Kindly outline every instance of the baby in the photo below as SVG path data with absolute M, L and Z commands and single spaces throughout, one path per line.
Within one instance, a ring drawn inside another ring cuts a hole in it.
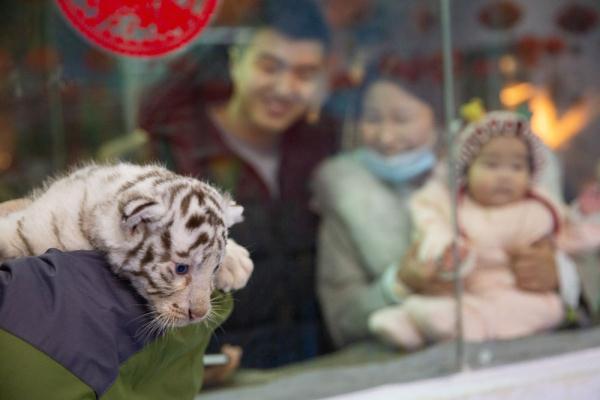
M 462 131 L 458 139 L 458 176 L 460 186 L 457 205 L 458 224 L 460 233 L 459 246 L 463 255 L 460 272 L 464 282 L 463 315 L 465 340 L 475 341 L 515 338 L 551 329 L 559 325 L 564 318 L 564 307 L 560 296 L 553 292 L 541 293 L 518 289 L 511 267 L 511 250 L 557 238 L 562 227 L 564 208 L 535 185 L 535 179 L 544 166 L 542 145 L 530 129 L 527 121 L 514 112 L 496 111 L 469 125 Z M 370 331 L 390 344 L 407 349 L 422 347 L 426 342 L 450 339 L 456 337 L 455 310 L 456 304 L 450 284 L 446 292 L 433 292 L 425 288 L 407 298 L 402 304 L 382 309 L 372 314 L 369 321 Z M 440 270 L 440 260 L 447 256 L 454 237 L 451 220 L 451 195 L 444 178 L 439 173 L 411 198 L 411 214 L 415 227 L 419 266 Z

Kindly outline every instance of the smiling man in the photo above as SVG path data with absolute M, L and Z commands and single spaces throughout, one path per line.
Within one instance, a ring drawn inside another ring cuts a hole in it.
M 293 38 L 272 28 L 266 27 L 259 30 L 249 44 L 236 47 L 231 50 L 231 74 L 234 84 L 234 92 L 229 102 L 214 109 L 215 115 L 225 130 L 252 145 L 267 150 L 277 144 L 281 135 L 307 113 L 309 105 L 316 102 L 319 94 L 325 54 L 324 44 L 317 40 Z
M 155 156 L 171 162 L 171 167 L 180 172 L 202 177 L 228 190 L 245 209 L 245 222 L 230 235 L 250 250 L 255 266 L 254 274 L 246 288 L 236 294 L 234 312 L 213 341 L 213 350 L 226 343 L 241 346 L 243 350 L 242 366 L 258 368 L 277 366 L 315 356 L 324 351 L 326 342 L 315 294 L 314 270 L 316 217 L 309 209 L 308 180 L 315 166 L 335 149 L 335 127 L 324 118 L 314 123 L 315 106 L 322 100 L 329 32 L 313 1 L 275 1 L 265 3 L 263 18 L 247 40 L 229 49 L 230 73 L 232 84 L 231 96 L 223 102 L 207 103 L 190 83 L 149 98 L 142 112 L 141 126 L 150 134 Z

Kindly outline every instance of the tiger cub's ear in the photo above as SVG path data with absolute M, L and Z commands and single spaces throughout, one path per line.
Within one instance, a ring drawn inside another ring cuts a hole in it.
M 148 197 L 134 197 L 122 203 L 120 207 L 121 215 L 121 223 L 123 227 L 132 233 L 142 224 L 143 224 L 151 230 L 153 230 L 158 226 L 161 219 L 167 212 L 164 206 L 161 202 Z
M 224 215 L 225 223 L 228 228 L 235 224 L 243 221 L 244 219 L 243 214 L 244 208 L 236 203 L 230 199 L 228 204 L 224 211 Z

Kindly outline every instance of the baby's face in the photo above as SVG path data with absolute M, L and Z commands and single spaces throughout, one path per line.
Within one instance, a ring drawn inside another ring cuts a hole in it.
M 433 115 L 431 109 L 424 103 L 392 82 L 383 79 L 372 84 L 367 91 L 363 109 L 359 124 L 362 140 L 365 145 L 385 155 L 392 155 L 420 147 L 433 141 Z
M 494 138 L 485 144 L 469 168 L 467 178 L 469 194 L 475 201 L 485 206 L 502 206 L 521 199 L 525 196 L 530 182 L 530 172 L 528 148 L 522 140 L 514 137 L 507 136 Z

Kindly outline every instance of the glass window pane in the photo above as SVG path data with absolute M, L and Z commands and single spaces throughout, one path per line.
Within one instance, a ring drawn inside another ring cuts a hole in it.
M 319 398 L 390 383 L 404 383 L 505 364 L 596 346 L 593 324 L 599 309 L 598 245 L 600 234 L 600 141 L 599 4 L 592 0 L 409 0 L 222 0 L 203 34 L 180 50 L 158 58 L 118 56 L 84 39 L 60 13 L 54 1 L 11 1 L 3 5 L 0 28 L 0 202 L 24 197 L 50 177 L 89 162 L 157 162 L 179 174 L 197 177 L 229 193 L 244 210 L 244 222 L 231 226 L 229 237 L 249 250 L 255 269 L 246 287 L 234 293 L 233 313 L 209 342 L 207 353 L 226 353 L 241 365 L 226 381 L 207 366 L 206 381 L 215 398 L 241 387 L 240 396 L 289 394 L 289 398 Z M 187 272 L 181 248 L 199 222 L 220 223 L 210 216 L 190 219 L 183 239 L 162 231 L 155 243 L 170 244 L 169 260 L 173 275 Z M 171 5 L 173 11 L 206 4 L 207 0 L 150 2 L 158 10 Z M 126 14 L 146 10 L 149 2 L 109 2 Z M 186 214 L 192 197 L 184 201 L 175 190 L 170 198 L 174 214 Z M 307 382 L 290 394 L 285 378 L 298 375 Z M 195 321 L 191 299 L 185 306 L 186 322 Z M 346 379 L 347 367 L 355 367 L 361 377 Z M 456 304 L 462 304 L 462 322 L 456 321 Z M 101 2 L 73 2 L 91 9 Z M 459 279 L 462 296 L 457 297 L 454 279 Z M 448 30 L 441 24 L 447 4 Z M 142 19 L 127 19 L 136 28 Z M 563 339 L 581 335 L 581 342 Z

